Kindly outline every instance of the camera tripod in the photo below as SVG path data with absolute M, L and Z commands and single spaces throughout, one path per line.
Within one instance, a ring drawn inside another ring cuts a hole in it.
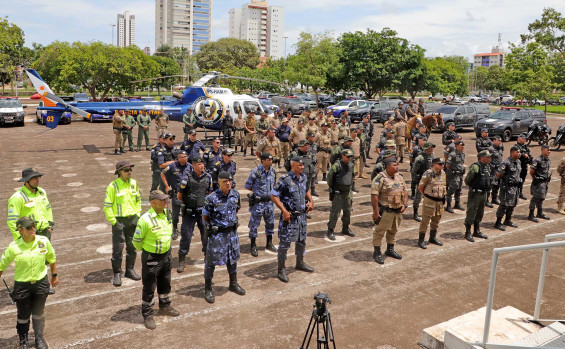
M 330 341 L 333 345 L 333 348 L 336 348 L 330 312 L 328 310 L 326 306 L 326 302 L 331 303 L 327 295 L 321 294 L 317 294 L 314 298 L 316 301 L 312 315 L 301 346 L 301 349 L 306 349 L 308 348 L 314 332 L 316 329 L 317 339 L 317 349 L 330 349 Z

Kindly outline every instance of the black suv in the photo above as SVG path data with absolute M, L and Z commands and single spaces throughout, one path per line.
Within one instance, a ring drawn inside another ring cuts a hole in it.
M 358 106 L 350 108 L 348 111 L 351 122 L 358 121 L 362 121 L 365 116 L 366 115 L 370 115 L 371 107 L 377 102 L 371 101 L 359 101 L 359 102 Z
M 480 120 L 476 123 L 474 131 L 479 138 L 482 128 L 487 128 L 489 137 L 499 135 L 504 142 L 510 141 L 510 139 L 522 133 L 526 133 L 529 127 L 534 121 L 542 124 L 547 125 L 547 119 L 543 111 L 535 109 L 514 107 L 504 107 L 492 114 L 487 118 Z
M 389 119 L 389 117 L 394 115 L 394 110 L 398 107 L 398 103 L 402 101 L 399 100 L 392 99 L 388 100 L 384 100 L 375 102 L 371 108 L 370 112 L 371 120 L 374 120 L 383 124 Z

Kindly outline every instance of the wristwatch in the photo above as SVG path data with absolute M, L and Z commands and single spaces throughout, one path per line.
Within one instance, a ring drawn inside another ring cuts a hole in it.
M 57 277 L 58 275 L 58 273 L 54 273 L 53 272 L 52 277 Z

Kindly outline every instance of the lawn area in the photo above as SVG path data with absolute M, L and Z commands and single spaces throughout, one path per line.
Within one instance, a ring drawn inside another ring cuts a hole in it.
M 553 106 L 549 106 L 548 104 L 547 109 L 547 111 L 548 113 L 565 114 L 565 105 Z M 535 109 L 537 109 L 545 111 L 545 106 L 534 106 Z

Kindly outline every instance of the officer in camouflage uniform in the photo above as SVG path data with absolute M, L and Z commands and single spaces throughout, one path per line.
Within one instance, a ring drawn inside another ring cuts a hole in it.
M 316 119 L 314 116 L 310 116 L 308 119 L 308 123 L 306 124 L 305 129 L 307 133 L 311 133 L 315 135 L 320 131 L 320 129 L 317 125 L 316 123 Z
M 301 120 L 299 120 L 295 128 L 294 127 L 292 131 L 290 134 L 289 138 L 291 145 L 291 151 L 293 151 L 297 148 L 299 143 L 303 140 L 306 140 L 307 133 L 304 127 L 304 122 Z
M 314 208 L 313 200 L 308 187 L 308 177 L 303 173 L 304 167 L 303 160 L 299 157 L 291 157 L 291 171 L 287 174 L 282 176 L 276 184 L 271 193 L 271 199 L 281 211 L 280 220 L 278 230 L 278 236 L 280 240 L 278 251 L 278 278 L 284 282 L 288 282 L 288 278 L 285 267 L 285 263 L 287 258 L 287 252 L 292 242 L 295 242 L 296 268 L 298 270 L 309 272 L 313 272 L 315 270 L 304 262 L 304 257 L 306 245 L 307 231 L 307 225 L 306 214 Z
M 178 238 L 178 225 L 182 201 L 177 199 L 177 194 L 185 171 L 190 165 L 188 162 L 188 156 L 186 151 L 179 150 L 177 153 L 177 160 L 166 167 L 162 170 L 161 177 L 162 180 L 166 189 L 166 193 L 171 197 L 172 205 L 172 225 L 173 223 L 172 239 L 175 240 Z
M 204 160 L 206 171 L 212 173 L 214 166 L 219 162 L 222 157 L 222 143 L 219 137 L 215 137 L 212 142 L 212 146 L 209 149 L 205 150 L 202 156 Z
M 257 132 L 256 142 L 258 145 L 260 141 L 266 137 L 267 130 L 270 128 L 270 122 L 267 117 L 267 115 L 264 111 L 260 116 L 260 120 L 256 122 L 256 128 Z
M 418 110 L 417 106 L 414 105 L 414 102 L 411 98 L 408 102 L 408 106 L 406 108 L 406 114 L 409 121 L 412 118 L 417 116 L 418 114 Z
M 344 149 L 352 149 L 352 146 L 353 140 L 350 136 L 346 136 L 341 144 L 335 147 L 332 151 L 330 155 L 330 165 L 333 165 L 337 160 L 341 159 L 341 154 Z
M 162 111 L 161 109 L 155 118 L 154 121 L 158 135 L 164 134 L 168 133 L 167 126 L 168 128 L 169 120 L 169 116 Z
M 231 115 L 229 108 L 226 112 L 226 113 L 222 119 L 222 124 L 223 142 L 224 146 L 227 142 L 227 147 L 231 148 L 232 144 L 232 133 L 234 132 L 234 128 L 233 119 Z
M 426 142 L 426 139 L 419 135 L 416 138 L 416 143 L 411 149 L 409 157 L 410 161 L 410 167 L 411 169 L 415 160 L 423 151 L 423 146 Z M 416 187 L 415 186 L 411 186 L 411 194 L 410 199 L 413 199 L 415 192 Z
M 125 119 L 124 128 L 122 132 L 123 133 L 122 137 L 123 137 L 122 149 L 126 148 L 125 147 L 126 140 L 128 141 L 129 145 L 129 151 L 134 151 L 133 138 L 133 129 L 137 124 L 137 123 L 134 117 L 130 112 L 131 111 L 127 110 L 125 112 Z
M 201 157 L 200 152 L 205 153 L 206 149 L 204 145 L 201 141 L 197 139 L 196 134 L 196 130 L 189 130 L 189 136 L 187 140 L 183 141 L 180 147 L 181 150 L 185 150 L 189 156 L 189 161 L 196 157 Z
M 460 205 L 460 200 L 462 189 L 463 176 L 466 170 L 464 164 L 465 160 L 464 147 L 464 142 L 460 140 L 455 143 L 456 150 L 448 155 L 446 166 L 448 189 L 446 201 L 447 204 L 446 209 L 447 212 L 454 213 L 453 209 L 466 210 Z M 452 197 L 455 196 L 455 205 L 451 208 Z
M 492 176 L 490 172 L 492 170 L 491 161 L 492 154 L 487 150 L 483 150 L 478 153 L 478 161 L 471 165 L 468 173 L 465 178 L 465 182 L 469 187 L 468 201 L 467 205 L 466 218 L 464 224 L 466 229 L 465 234 L 465 239 L 470 242 L 475 242 L 473 236 L 480 238 L 487 239 L 488 237 L 480 232 L 480 226 L 484 213 L 484 209 L 492 182 Z M 474 227 L 473 234 L 471 234 L 471 224 Z
M 335 240 L 334 231 L 340 211 L 343 211 L 342 220 L 342 234 L 354 237 L 355 235 L 349 227 L 352 207 L 352 194 L 351 190 L 353 183 L 353 164 L 352 162 L 354 155 L 351 149 L 344 149 L 342 152 L 342 160 L 334 162 L 329 171 L 327 181 L 330 192 L 330 200 L 332 203 L 328 225 L 327 237 L 331 240 Z
M 443 205 L 447 191 L 446 186 L 446 175 L 443 169 L 444 165 L 444 159 L 437 157 L 432 160 L 432 168 L 428 169 L 423 175 L 418 188 L 420 192 L 424 197 L 422 215 L 422 222 L 420 223 L 419 232 L 418 246 L 423 249 L 427 248 L 425 241 L 426 230 L 430 225 L 430 232 L 429 243 L 441 246 L 444 244 L 437 239 L 437 232 L 443 211 Z
M 138 132 L 137 151 L 140 151 L 143 138 L 145 138 L 146 149 L 147 151 L 151 150 L 149 146 L 149 129 L 151 122 L 151 117 L 147 113 L 147 109 L 142 109 L 140 113 L 137 118 Z
M 371 201 L 373 209 L 373 221 L 376 226 L 373 235 L 373 244 L 374 248 L 373 257 L 376 263 L 380 264 L 384 264 L 384 260 L 381 250 L 382 239 L 386 233 L 387 244 L 386 255 L 395 259 L 400 259 L 403 257 L 394 250 L 395 238 L 402 219 L 402 214 L 405 210 L 407 205 L 407 195 L 406 186 L 402 177 L 398 172 L 398 165 L 395 159 L 391 159 L 386 161 L 386 170 L 378 174 L 373 183 L 371 189 Z
M 357 136 L 360 140 L 360 166 L 359 164 L 360 169 L 360 173 L 358 173 L 359 178 L 365 178 L 363 179 L 369 178 L 364 175 L 364 169 L 365 167 L 369 167 L 367 163 L 366 153 L 367 145 L 367 139 L 364 133 L 363 134 L 363 129 L 360 124 L 359 126 L 358 124 L 357 131 Z
M 444 152 L 444 159 L 446 160 L 450 153 L 451 153 L 457 150 L 456 149 L 455 142 L 462 140 L 462 136 L 457 134 L 458 135 L 455 135 L 453 142 L 445 147 Z
M 560 183 L 560 190 L 559 195 L 557 201 L 557 212 L 565 215 L 564 205 L 565 201 L 565 158 L 563 158 L 560 162 L 557 168 L 557 172 L 559 175 L 561 180 Z
M 211 173 L 213 181 L 213 186 L 214 190 L 219 188 L 218 180 L 218 176 L 221 171 L 229 172 L 232 177 L 231 182 L 231 187 L 235 188 L 236 185 L 235 176 L 237 169 L 237 165 L 232 159 L 234 153 L 232 149 L 227 148 L 222 150 L 222 159 L 220 160 L 214 165 Z
M 383 151 L 382 155 L 379 155 L 375 166 L 371 174 L 371 181 L 373 181 L 376 176 L 381 172 L 385 170 L 385 166 L 386 160 L 390 159 L 391 158 L 396 158 L 396 151 L 393 149 L 387 149 Z
M 248 194 L 249 202 L 250 218 L 248 226 L 249 228 L 249 235 L 251 242 L 250 252 L 253 257 L 257 257 L 258 253 L 256 244 L 257 230 L 263 217 L 265 221 L 265 232 L 267 241 L 265 249 L 274 252 L 278 252 L 272 242 L 274 231 L 274 205 L 271 200 L 270 195 L 276 181 L 276 171 L 272 168 L 273 158 L 272 154 L 264 151 L 260 157 L 262 164 L 251 171 L 251 172 L 245 183 L 245 188 L 252 192 Z
M 430 142 L 426 142 L 423 146 L 424 152 L 417 157 L 411 170 L 412 183 L 417 187 L 423 175 L 426 171 L 432 167 L 433 151 L 436 145 Z M 421 217 L 418 215 L 418 211 L 419 205 L 422 199 L 421 193 L 418 189 L 415 194 L 413 204 L 413 219 L 418 222 L 422 221 Z
M 394 112 L 395 112 L 395 119 L 398 123 L 399 120 L 406 122 L 408 121 L 406 114 L 406 110 L 403 107 L 403 103 L 401 102 L 399 102 L 397 107 Z
M 340 123 L 337 128 L 338 128 L 338 137 L 339 141 L 343 141 L 344 139 L 350 135 L 350 128 L 347 122 L 347 118 L 344 116 L 343 115 L 340 119 Z
M 215 299 L 212 290 L 212 280 L 216 265 L 226 265 L 230 279 L 229 284 L 229 290 L 239 295 L 246 295 L 245 290 L 237 283 L 237 262 L 240 257 L 240 245 L 237 231 L 238 223 L 237 213 L 241 207 L 240 196 L 237 190 L 231 188 L 231 184 L 232 178 L 229 172 L 221 171 L 218 176 L 219 188 L 214 191 L 206 197 L 202 213 L 202 219 L 207 226 L 207 230 L 209 234 L 206 251 L 204 277 L 205 279 L 205 300 L 209 303 L 214 303 Z
M 331 150 L 335 149 L 339 144 L 339 130 L 337 127 L 337 122 L 335 119 L 331 121 L 330 125 L 329 132 L 331 135 Z
M 448 129 L 442 135 L 442 144 L 446 146 L 447 146 L 455 142 L 455 137 L 457 134 L 455 131 L 455 126 L 454 122 L 450 121 L 445 124 L 445 125 Z
M 417 111 L 422 117 L 426 116 L 426 113 L 423 99 L 420 98 L 418 102 Z
M 361 125 L 366 139 L 365 154 L 366 159 L 373 159 L 370 155 L 370 151 L 372 142 L 372 138 L 374 134 L 374 127 L 373 123 L 370 119 L 370 115 L 366 114 L 362 121 Z
M 503 225 L 514 227 L 518 226 L 511 221 L 512 214 L 515 207 L 519 196 L 522 183 L 520 176 L 521 168 L 521 164 L 519 160 L 521 155 L 519 146 L 515 145 L 510 149 L 510 157 L 503 161 L 497 170 L 497 175 L 500 180 L 500 203 L 496 213 L 497 219 L 494 228 L 504 231 L 505 229 Z M 502 219 L 506 216 L 503 224 Z
M 183 115 L 183 119 L 182 119 L 184 126 L 183 125 L 184 139 L 182 140 L 187 140 L 189 135 L 189 132 L 194 129 L 195 130 L 197 126 L 197 119 L 194 113 L 193 112 L 192 107 L 187 107 L 187 112 Z
M 523 187 L 528 171 L 528 165 L 532 163 L 532 158 L 529 147 L 526 143 L 527 142 L 525 133 L 518 136 L 517 142 L 515 146 L 519 146 L 521 155 L 520 158 L 521 168 L 520 177 L 522 181 L 520 187 L 519 199 L 528 200 L 523 194 Z
M 165 145 L 164 134 L 159 136 L 159 142 L 152 147 L 151 152 L 151 157 L 150 155 L 151 160 L 152 182 L 150 191 L 156 190 L 159 186 L 161 181 L 160 176 L 162 169 L 159 168 L 158 161 L 158 155 L 159 153 Z
M 292 170 L 291 161 L 292 158 L 297 157 L 301 159 L 303 165 L 303 169 L 302 173 L 307 176 L 308 183 L 307 183 L 309 191 L 312 195 L 319 196 L 315 191 L 315 186 L 314 181 L 316 161 L 315 154 L 310 152 L 310 144 L 307 140 L 303 140 L 298 144 L 298 148 L 291 153 L 289 159 L 285 165 L 285 169 L 290 172 Z
M 271 126 L 267 131 L 267 136 L 258 144 L 256 154 L 259 159 L 264 152 L 271 154 L 273 162 L 277 164 L 279 169 L 281 167 L 280 163 L 282 155 L 281 146 L 279 139 L 275 137 L 275 129 Z
M 478 153 L 484 150 L 488 150 L 492 147 L 493 143 L 488 136 L 488 129 L 486 128 L 482 128 L 481 131 L 481 137 L 476 138 L 476 149 Z
M 487 196 L 487 201 L 485 206 L 492 208 L 494 204 L 499 204 L 498 197 L 499 184 L 499 180 L 496 174 L 498 167 L 503 160 L 504 152 L 504 147 L 500 136 L 495 136 L 493 140 L 493 146 L 488 150 L 492 154 L 491 159 L 490 168 L 491 166 L 492 187 Z M 489 203 L 489 194 L 491 194 L 492 201 Z
M 544 214 L 542 206 L 548 190 L 548 186 L 551 179 L 550 169 L 551 163 L 549 156 L 550 154 L 550 150 L 548 145 L 541 145 L 541 155 L 533 160 L 530 169 L 530 174 L 533 180 L 530 190 L 532 197 L 529 206 L 529 213 L 528 220 L 538 223 L 538 218 L 549 220 L 550 218 Z M 537 208 L 537 215 L 534 217 L 534 209 Z

